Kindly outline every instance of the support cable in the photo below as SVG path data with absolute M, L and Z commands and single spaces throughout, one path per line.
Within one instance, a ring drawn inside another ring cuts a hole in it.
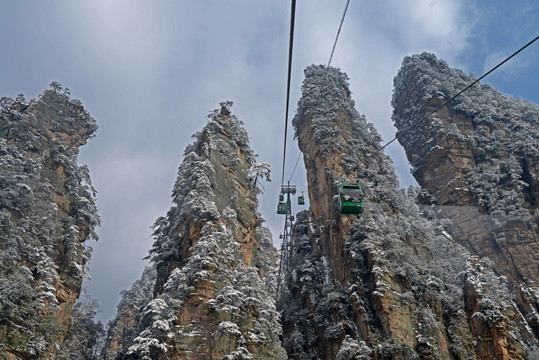
M 330 57 L 328 63 L 327 69 L 329 69 L 336 46 L 340 33 L 342 27 L 348 8 L 350 1 L 351 0 L 347 0 L 343 14 L 341 20 L 337 33 L 333 46 Z
M 289 179 L 288 182 L 290 182 L 294 174 L 296 169 L 299 162 L 300 157 L 302 153 L 301 151 L 300 151 L 297 158 L 296 162 Z
M 281 185 L 284 185 L 285 164 L 286 156 L 287 134 L 288 120 L 289 106 L 290 98 L 291 76 L 292 62 L 293 46 L 294 34 L 295 16 L 296 0 L 292 0 L 291 9 L 290 37 L 289 42 L 289 48 L 288 69 L 287 92 L 286 102 L 285 121 L 284 142 L 283 157 L 282 174 L 282 178 Z
M 539 39 L 539 35 L 511 55 L 490 70 L 479 78 L 467 86 L 462 90 L 439 106 L 434 110 L 429 113 L 407 129 L 400 132 L 390 141 L 377 150 L 377 152 L 383 150 L 387 146 L 396 140 L 402 135 L 416 128 L 433 114 L 445 106 L 450 102 L 470 88 L 477 83 L 482 79 L 497 69 L 505 63 L 512 58 Z
M 281 194 L 287 194 L 287 210 L 285 218 L 285 224 L 283 233 L 283 237 L 281 245 L 281 256 L 279 266 L 276 291 L 276 302 L 278 301 L 281 293 L 284 280 L 284 274 L 288 273 L 290 264 L 290 243 L 288 238 L 292 236 L 292 213 L 290 195 L 296 193 L 296 189 L 295 185 L 290 186 L 290 181 L 296 170 L 301 154 L 299 154 L 289 180 L 287 186 L 284 186 L 285 165 L 286 157 L 286 147 L 289 109 L 292 60 L 294 31 L 295 13 L 296 0 L 292 0 L 291 20 L 290 29 L 289 57 L 288 62 L 288 76 L 285 121 L 285 126 L 282 173 L 281 186 Z M 318 96 L 320 96 L 321 88 L 325 82 L 343 23 L 349 6 L 350 0 L 347 1 L 329 59 L 324 80 L 320 86 Z
M 339 26 L 329 59 L 327 64 L 326 71 L 323 82 L 320 85 L 318 89 L 318 97 L 320 97 L 321 89 L 327 80 L 327 76 L 331 63 L 336 47 L 342 27 L 344 20 L 346 16 L 350 1 L 351 0 L 347 0 L 345 7 Z M 300 156 L 301 156 L 301 152 L 300 152 L 297 159 L 293 170 L 290 176 L 289 181 L 290 182 L 298 164 Z M 283 161 L 283 181 L 284 179 L 284 159 Z M 285 137 L 286 135 L 286 125 L 285 127 Z M 287 109 L 288 112 L 288 107 Z M 287 105 L 288 106 L 288 102 Z

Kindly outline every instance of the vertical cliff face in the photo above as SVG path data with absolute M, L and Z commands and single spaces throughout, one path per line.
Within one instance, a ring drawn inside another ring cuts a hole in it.
M 267 230 L 260 227 L 261 220 L 257 211 L 257 177 L 263 173 L 261 164 L 257 164 L 248 143 L 247 132 L 230 112 L 230 103 L 223 103 L 221 109 L 210 114 L 208 123 L 201 132 L 194 134 L 195 143 L 187 147 L 172 194 L 173 204 L 167 215 L 156 220 L 154 230 L 155 242 L 149 256 L 155 265 L 157 273 L 152 299 L 136 314 L 136 334 L 125 354 L 109 354 L 109 358 L 129 358 L 178 359 L 239 358 L 280 359 L 286 357 L 278 341 L 281 331 L 271 289 L 265 281 L 273 272 L 273 266 L 277 261 L 277 253 L 272 249 Z
M 390 159 L 382 153 L 377 153 L 375 149 L 381 138 L 372 125 L 356 111 L 348 89 L 347 76 L 337 71 L 326 72 L 325 68 L 311 66 L 305 72 L 305 80 L 303 86 L 303 96 L 298 103 L 298 114 L 294 119 L 300 150 L 303 152 L 309 186 L 308 191 L 311 202 L 310 209 L 315 222 L 321 230 L 321 241 L 322 252 L 328 257 L 337 280 L 344 281 L 349 279 L 350 274 L 344 262 L 348 260 L 343 257 L 346 237 L 351 223 L 355 220 L 355 216 L 340 216 L 337 195 L 343 182 L 355 182 L 359 179 L 366 179 L 360 183 L 369 193 L 370 198 L 396 192 L 398 182 Z M 395 204 L 390 204 L 389 211 L 395 211 Z
M 399 138 L 413 167 L 413 173 L 419 184 L 435 196 L 442 214 L 453 221 L 452 227 L 455 240 L 465 246 L 472 254 L 492 260 L 494 272 L 507 278 L 508 286 L 522 315 L 520 323 L 534 334 L 536 342 L 539 334 L 539 256 L 538 206 L 539 186 L 539 107 L 525 100 L 508 98 L 487 85 L 477 84 L 411 131 L 407 129 L 475 79 L 448 65 L 431 54 L 424 53 L 405 58 L 396 80 L 393 100 L 395 125 L 402 134 Z M 494 329 L 487 330 L 475 318 L 471 325 L 475 335 L 500 337 Z M 466 291 L 470 295 L 469 312 L 475 305 L 476 289 L 470 288 Z
M 16 100 L 2 98 L 3 107 L 0 111 L 0 342 L 0 358 L 52 358 L 65 338 L 75 300 L 79 297 L 85 266 L 92 250 L 84 244 L 88 238 L 98 238 L 93 231 L 99 222 L 94 201 L 95 192 L 91 185 L 87 167 L 77 165 L 78 150 L 96 131 L 97 125 L 78 100 L 70 99 L 68 93 L 48 89 L 37 98 L 27 103 L 21 94 Z
M 293 122 L 304 157 L 309 186 L 310 210 L 298 215 L 291 244 L 291 261 L 285 289 L 279 304 L 283 318 L 284 344 L 290 358 L 299 359 L 319 358 L 330 359 L 464 359 L 489 358 L 485 355 L 518 357 L 533 352 L 534 339 L 526 328 L 517 323 L 522 314 L 512 301 L 505 279 L 492 272 L 490 261 L 476 258 L 452 238 L 454 229 L 449 219 L 437 216 L 433 206 L 418 206 L 419 199 L 430 198 L 425 191 L 410 188 L 408 194 L 399 188 L 392 164 L 388 157 L 378 150 L 381 139 L 372 125 L 355 110 L 348 86 L 346 75 L 335 69 L 312 66 L 305 70 L 302 97 L 298 104 L 298 112 Z M 365 193 L 364 212 L 358 215 L 339 214 L 337 197 L 341 183 L 359 181 Z M 481 323 L 496 329 L 496 338 L 481 337 Z M 490 346 L 499 339 L 498 345 Z

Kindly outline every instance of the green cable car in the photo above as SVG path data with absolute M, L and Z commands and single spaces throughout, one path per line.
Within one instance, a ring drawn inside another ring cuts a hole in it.
M 305 199 L 303 193 L 301 194 L 303 195 L 299 195 L 298 198 L 298 205 L 304 205 L 305 203 Z
M 342 183 L 339 198 L 339 208 L 341 213 L 346 214 L 357 214 L 362 213 L 363 209 L 362 207 L 363 199 L 363 192 L 359 184 L 348 184 Z
M 286 214 L 287 212 L 287 206 L 286 202 L 279 201 L 277 209 L 277 214 Z

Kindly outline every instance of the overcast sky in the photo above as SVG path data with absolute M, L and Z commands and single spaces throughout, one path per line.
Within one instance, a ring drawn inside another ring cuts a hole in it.
M 114 316 L 121 291 L 130 287 L 147 263 L 143 260 L 152 244 L 151 227 L 156 218 L 165 214 L 171 204 L 170 194 L 185 147 L 192 142 L 191 135 L 205 126 L 207 113 L 224 100 L 234 100 L 233 112 L 246 126 L 259 161 L 271 163 L 274 181 L 265 185 L 266 193 L 260 197 L 261 211 L 276 241 L 283 221 L 275 212 L 281 176 L 290 11 L 290 0 L 234 0 L 148 1 L 133 0 L 23 1 L 0 0 L 0 96 L 15 96 L 22 91 L 29 100 L 39 94 L 55 79 L 70 88 L 72 96 L 81 100 L 100 126 L 97 136 L 81 149 L 80 162 L 88 164 L 94 186 L 98 191 L 97 201 L 102 223 L 89 267 L 92 279 L 85 282 L 89 294 L 98 299 L 103 310 L 98 317 L 105 322 Z M 332 63 L 348 74 L 357 109 L 373 123 L 387 142 L 396 134 L 391 119 L 392 82 L 405 56 L 428 51 L 447 61 L 449 65 L 480 76 L 491 67 L 539 34 L 539 2 L 532 0 L 510 1 L 352 0 Z M 290 120 L 294 115 L 305 67 L 311 64 L 327 64 L 346 0 L 297 0 Z M 539 103 L 539 42 L 483 81 L 506 93 Z M 394 160 L 403 187 L 413 184 L 408 163 L 399 144 L 395 142 L 385 150 Z M 297 146 L 289 126 L 286 181 L 298 156 Z M 301 161 L 290 183 L 306 190 L 305 173 Z

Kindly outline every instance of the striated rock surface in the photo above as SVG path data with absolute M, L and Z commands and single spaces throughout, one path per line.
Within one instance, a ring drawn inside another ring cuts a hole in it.
M 207 124 L 202 131 L 194 135 L 195 142 L 185 150 L 185 158 L 178 171 L 178 177 L 173 190 L 173 204 L 166 216 L 158 218 L 154 227 L 155 242 L 149 254 L 157 272 L 152 298 L 134 314 L 135 323 L 132 328 L 136 334 L 126 339 L 129 344 L 127 351 L 113 351 L 118 345 L 111 345 L 107 351 L 107 358 L 196 359 L 284 359 L 286 355 L 279 342 L 281 330 L 272 292 L 278 253 L 272 248 L 269 231 L 261 227 L 262 220 L 256 211 L 259 177 L 268 175 L 263 164 L 257 164 L 253 153 L 249 146 L 247 132 L 230 112 L 231 103 L 227 102 L 209 115 Z M 133 318 L 132 314 L 123 315 L 121 309 L 116 320 Z M 119 343 L 118 339 L 111 338 L 109 344 Z
M 478 359 L 533 356 L 537 352 L 536 339 L 522 321 L 524 314 L 512 300 L 505 277 L 493 272 L 491 262 L 474 257 L 466 248 L 452 239 L 458 231 L 448 217 L 438 216 L 435 206 L 423 205 L 430 196 L 426 191 L 410 188 L 407 193 L 399 188 L 394 169 L 388 157 L 378 150 L 381 139 L 372 125 L 355 110 L 348 86 L 346 75 L 335 69 L 312 65 L 306 69 L 302 97 L 299 101 L 297 114 L 293 122 L 304 158 L 309 186 L 310 211 L 298 214 L 291 243 L 291 254 L 287 272 L 286 287 L 278 304 L 282 315 L 284 338 L 283 343 L 290 359 Z M 337 196 L 342 182 L 360 182 L 365 193 L 364 212 L 359 215 L 340 215 Z M 485 326 L 497 330 L 488 336 L 484 331 Z
M 91 249 L 84 244 L 87 239 L 97 237 L 94 231 L 99 222 L 94 200 L 95 192 L 91 185 L 87 167 L 77 165 L 78 149 L 98 130 L 94 120 L 83 107 L 80 101 L 70 98 L 68 91 L 60 92 L 59 83 L 55 90 L 47 90 L 35 99 L 27 103 L 21 93 L 16 99 L 2 98 L 2 108 L 0 112 L 0 357 L 10 359 L 53 358 L 66 336 L 74 304 L 80 293 L 85 266 L 89 258 Z
M 516 322 L 531 333 L 531 337 L 537 344 L 539 335 L 539 233 L 538 229 L 539 217 L 539 107 L 531 102 L 506 96 L 487 85 L 477 84 L 417 126 L 419 120 L 477 78 L 452 68 L 431 54 L 424 53 L 405 58 L 401 69 L 395 79 L 393 119 L 399 131 L 399 141 L 404 147 L 418 183 L 434 196 L 441 215 L 452 220 L 453 237 L 474 255 L 491 259 L 494 273 L 507 278 L 507 288 L 523 317 Z M 478 348 L 482 358 L 520 358 L 518 354 L 514 354 L 497 327 L 481 324 L 475 318 L 471 325 L 472 330 L 483 338 L 492 338 L 491 346 L 479 344 Z M 475 300 L 469 300 L 470 312 L 476 307 Z M 469 290 L 467 294 L 473 298 L 478 291 Z M 412 131 L 406 130 L 414 126 Z

